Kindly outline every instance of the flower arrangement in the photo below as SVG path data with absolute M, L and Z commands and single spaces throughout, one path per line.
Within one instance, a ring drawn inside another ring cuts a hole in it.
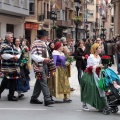
M 73 19 L 75 24 L 78 24 L 82 22 L 82 17 L 80 16 L 75 16 Z
M 66 61 L 70 63 L 70 64 L 76 60 L 71 56 L 67 54 L 66 57 Z
M 57 25 L 53 25 L 52 28 L 53 29 L 58 29 L 58 26 Z
M 105 55 L 101 57 L 102 63 L 103 65 L 107 67 L 110 66 L 111 66 L 111 57 L 106 55 Z

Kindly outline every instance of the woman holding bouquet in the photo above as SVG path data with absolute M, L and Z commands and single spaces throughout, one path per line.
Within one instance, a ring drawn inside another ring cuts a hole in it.
M 101 59 L 99 55 L 101 52 L 101 48 L 99 44 L 96 43 L 92 45 L 91 49 L 91 53 L 87 60 L 87 67 L 82 77 L 81 82 L 81 100 L 83 103 L 83 110 L 87 110 L 87 111 L 89 110 L 86 104 L 86 103 L 92 105 L 90 106 L 97 108 L 95 109 L 101 110 L 106 106 L 106 102 L 105 95 L 104 91 L 100 90 L 98 87 L 98 83 L 99 79 L 100 69 L 103 68 L 103 65 L 99 63 L 101 63 Z
M 56 71 L 53 75 L 52 79 L 53 83 L 51 87 L 50 89 L 49 87 L 51 95 L 57 98 L 62 98 L 64 102 L 70 102 L 71 100 L 69 99 L 70 95 L 70 86 L 68 78 L 68 73 L 67 75 L 66 66 L 69 64 L 67 63 L 66 62 L 66 58 L 63 52 L 62 53 L 63 49 L 63 44 L 60 42 L 56 42 L 55 45 L 53 53 L 52 53 L 54 61 L 56 67 Z
M 75 52 L 75 56 L 74 57 L 76 60 L 76 65 L 78 72 L 78 80 L 79 84 L 80 84 L 82 72 L 84 72 L 84 71 L 86 68 L 87 63 L 86 65 L 87 61 L 87 54 L 85 53 L 87 53 L 86 49 L 84 45 L 84 43 L 85 42 L 81 41 L 78 43 L 78 47 L 76 51 Z

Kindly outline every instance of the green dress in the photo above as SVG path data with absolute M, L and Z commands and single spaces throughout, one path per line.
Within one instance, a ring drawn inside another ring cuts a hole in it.
M 87 73 L 89 72 L 84 72 L 84 73 L 81 79 L 81 101 L 87 103 L 93 107 L 94 107 L 99 110 L 102 110 L 106 105 L 106 98 L 104 97 L 100 97 L 100 95 L 97 87 L 96 84 L 93 73 L 91 74 Z M 94 62 L 93 58 L 88 58 L 88 61 L 87 61 L 89 65 L 89 60 L 92 59 L 90 60 Z

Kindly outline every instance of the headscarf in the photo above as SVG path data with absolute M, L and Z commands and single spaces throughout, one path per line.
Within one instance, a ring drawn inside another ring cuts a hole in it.
M 61 46 L 61 42 L 56 42 L 54 48 L 54 50 L 58 50 Z
M 96 43 L 92 45 L 91 49 L 90 53 L 91 51 L 91 54 L 94 54 L 96 50 L 100 45 L 97 43 Z

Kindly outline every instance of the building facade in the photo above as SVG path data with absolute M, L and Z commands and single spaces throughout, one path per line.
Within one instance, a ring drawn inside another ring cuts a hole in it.
M 57 38 L 61 38 L 63 36 L 75 38 L 74 33 L 75 33 L 74 24 L 73 20 L 75 12 L 74 5 L 74 0 L 57 0 L 57 2 L 56 2 L 59 7 L 58 6 L 55 10 L 57 13 L 57 20 L 56 24 L 58 27 L 58 29 L 56 31 L 56 36 Z
M 30 14 L 27 18 L 26 16 L 25 23 L 25 34 L 26 38 L 30 40 L 31 42 L 35 40 L 37 34 L 37 30 L 44 29 L 48 32 L 49 36 L 47 37 L 51 38 L 52 36 L 51 30 L 51 26 L 52 22 L 49 17 L 50 5 L 50 1 L 48 0 L 30 0 L 29 7 L 30 9 L 29 14 Z
M 24 37 L 24 23 L 25 17 L 29 15 L 29 0 L 0 0 L 0 37 L 4 38 L 7 31 L 8 32 L 12 32 L 14 33 L 14 37 Z
M 119 34 L 120 34 L 120 26 L 119 28 L 120 24 L 120 0 L 111 0 L 111 2 L 114 6 L 114 35 Z

